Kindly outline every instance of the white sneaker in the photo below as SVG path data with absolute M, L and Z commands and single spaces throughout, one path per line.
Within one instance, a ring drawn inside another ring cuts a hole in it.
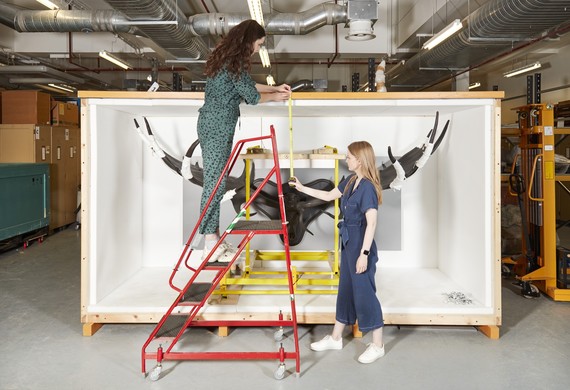
M 225 251 L 218 257 L 217 261 L 223 263 L 227 263 L 232 261 L 237 252 L 237 250 L 233 245 L 229 243 L 223 242 L 220 246 L 224 245 L 225 247 Z
M 310 348 L 314 351 L 337 350 L 338 350 L 342 349 L 343 345 L 343 343 L 342 338 L 337 341 L 333 339 L 331 335 L 327 335 L 321 340 L 317 342 L 311 343 Z
M 225 242 L 222 242 L 216 249 L 209 258 L 208 261 L 209 263 L 213 262 L 217 262 L 227 250 L 230 246 L 230 245 Z M 202 261 L 208 257 L 211 251 L 211 249 L 204 248 L 203 252 L 202 253 Z M 231 260 L 226 260 L 228 261 L 232 260 L 230 259 Z
M 370 343 L 364 353 L 363 353 L 359 356 L 358 361 L 365 364 L 371 363 L 384 356 L 385 352 L 384 345 L 381 347 L 377 347 L 374 343 Z

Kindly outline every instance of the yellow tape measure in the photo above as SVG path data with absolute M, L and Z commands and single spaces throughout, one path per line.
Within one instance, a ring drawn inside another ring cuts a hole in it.
M 293 136 L 292 115 L 292 99 L 290 96 L 288 104 L 289 108 L 289 148 L 290 170 L 290 177 L 294 176 L 293 155 Z

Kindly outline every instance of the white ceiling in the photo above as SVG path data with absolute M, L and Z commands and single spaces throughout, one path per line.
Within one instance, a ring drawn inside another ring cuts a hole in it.
M 388 62 L 387 71 L 402 59 L 407 60 L 417 55 L 422 43 L 455 19 L 464 19 L 471 13 L 491 0 L 379 0 L 378 19 L 374 26 L 375 39 L 361 42 L 348 41 L 344 38 L 348 31 L 344 23 L 337 26 L 326 25 L 306 35 L 270 35 L 268 41 L 273 75 L 282 71 L 283 77 L 294 77 L 290 67 L 314 68 L 319 65 L 325 65 L 329 68 L 350 68 L 344 73 L 349 74 L 355 70 L 366 72 L 368 59 L 373 57 L 377 63 L 384 58 Z M 186 82 L 202 79 L 200 64 L 174 64 L 165 62 L 176 57 L 150 39 L 126 33 L 116 34 L 107 32 L 77 33 L 70 34 L 63 32 L 19 33 L 4 25 L 0 25 L 0 63 L 13 65 L 34 64 L 47 66 L 71 74 L 84 80 L 80 88 L 96 89 L 145 87 L 145 79 L 154 70 L 160 70 L 160 79 L 169 85 L 172 81 L 172 72 L 182 73 Z M 529 61 L 534 58 L 555 55 L 560 48 L 568 44 L 567 34 L 555 39 L 544 40 L 508 55 L 495 56 L 493 60 L 481 59 L 480 63 L 488 62 L 470 71 L 478 72 L 511 67 L 517 62 Z M 178 6 L 185 17 L 203 13 L 248 14 L 247 0 L 171 0 L 171 4 Z M 299 14 L 321 4 L 324 0 L 262 0 L 265 14 L 282 13 Z M 84 10 L 112 9 L 107 2 L 100 0 L 52 0 L 63 9 Z M 128 61 L 136 70 L 127 72 L 98 58 L 98 51 L 107 50 Z M 47 10 L 44 6 L 34 0 L 0 0 L 0 4 L 14 5 L 29 10 Z M 213 48 L 220 37 L 207 36 L 201 38 L 208 47 Z M 6 75 L 0 72 L 0 86 L 11 88 L 18 86 L 8 81 Z M 433 72 L 425 72 L 425 86 L 433 81 Z M 261 75 L 268 72 L 256 65 L 253 71 Z M 569 1 L 549 1 L 563 5 Z M 366 82 L 365 77 L 361 76 L 361 83 Z M 474 59 L 470 65 L 478 65 Z M 415 84 L 411 88 L 420 89 Z M 260 62 L 256 56 L 253 61 Z M 124 80 L 138 80 L 130 82 Z

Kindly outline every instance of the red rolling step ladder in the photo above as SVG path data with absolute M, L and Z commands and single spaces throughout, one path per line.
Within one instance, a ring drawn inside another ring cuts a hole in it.
M 146 360 L 156 360 L 156 365 L 149 373 L 149 379 L 158 380 L 162 370 L 162 361 L 170 360 L 278 360 L 279 364 L 274 374 L 275 379 L 282 379 L 285 375 L 285 359 L 295 359 L 295 374 L 300 375 L 300 359 L 295 300 L 287 227 L 277 146 L 274 127 L 271 126 L 269 135 L 240 140 L 236 144 L 212 194 L 198 220 L 170 277 L 169 284 L 179 294 L 158 323 L 142 347 L 142 373 L 146 375 Z M 285 319 L 282 313 L 276 313 L 276 320 L 198 320 L 197 316 L 226 273 L 230 270 L 246 246 L 255 236 L 259 235 L 276 234 L 283 236 L 290 300 L 290 319 Z M 209 262 L 209 255 L 196 268 L 189 265 L 190 256 L 193 251 L 192 244 L 198 233 L 199 226 L 223 178 L 231 172 L 245 145 L 270 139 L 272 146 L 274 166 L 222 235 L 210 254 L 221 244 L 228 235 L 236 235 L 242 237 L 235 254 L 230 262 Z M 244 352 L 185 352 L 173 349 L 184 336 L 188 328 L 197 327 L 280 327 L 274 336 L 278 341 L 284 327 L 291 327 L 293 332 L 294 351 L 286 352 L 282 343 L 277 351 L 263 352 L 248 351 Z M 242 220 L 248 208 L 272 177 L 277 185 L 281 220 Z M 173 279 L 182 264 L 191 271 L 190 280 L 182 287 L 175 286 Z M 150 344 L 159 346 L 151 352 Z

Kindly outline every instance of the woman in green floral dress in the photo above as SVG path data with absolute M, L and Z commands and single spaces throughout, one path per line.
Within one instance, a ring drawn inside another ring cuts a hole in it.
M 205 73 L 207 77 L 204 104 L 199 111 L 198 124 L 198 135 L 202 152 L 204 171 L 204 181 L 200 211 L 202 212 L 229 158 L 232 148 L 235 129 L 240 113 L 239 106 L 242 101 L 252 105 L 272 101 L 285 101 L 289 99 L 291 92 L 289 85 L 269 86 L 256 83 L 250 76 L 251 56 L 259 51 L 265 40 L 265 29 L 254 20 L 247 20 L 232 28 L 221 41 L 207 60 Z M 202 258 L 206 258 L 219 239 L 219 226 L 220 202 L 225 191 L 225 179 L 218 189 L 201 223 L 199 232 L 205 235 L 205 247 Z M 236 250 L 224 241 L 210 257 L 209 261 L 231 261 Z M 189 158 L 184 158 L 182 169 L 183 176 L 188 175 L 190 166 Z

